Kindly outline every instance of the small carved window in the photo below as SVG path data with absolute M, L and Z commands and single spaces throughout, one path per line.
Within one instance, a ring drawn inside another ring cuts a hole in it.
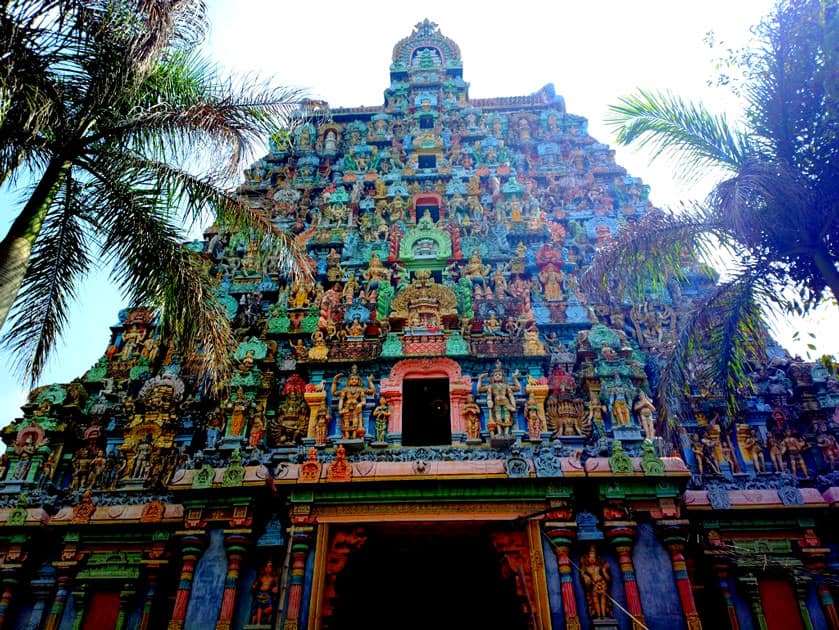
M 419 155 L 418 158 L 418 167 L 421 169 L 431 169 L 436 168 L 436 155 Z

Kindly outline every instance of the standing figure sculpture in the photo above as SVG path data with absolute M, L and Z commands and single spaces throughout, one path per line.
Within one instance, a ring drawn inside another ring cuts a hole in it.
M 483 379 L 489 375 L 485 373 L 478 376 L 477 393 L 486 393 L 488 413 L 488 427 L 494 437 L 510 437 L 512 427 L 515 421 L 516 407 L 515 394 L 522 391 L 522 385 L 518 379 L 519 371 L 515 371 L 512 376 L 513 385 L 508 385 L 499 359 L 491 374 L 489 383 L 483 385 Z
M 390 418 L 390 408 L 385 397 L 380 395 L 379 404 L 373 411 L 372 415 L 374 419 L 375 439 L 376 443 L 382 444 L 386 442 L 387 431 Z
M 364 436 L 363 419 L 363 411 L 368 395 L 375 395 L 375 387 L 371 377 L 367 376 L 368 386 L 365 388 L 360 374 L 357 365 L 353 365 L 343 388 L 339 389 L 338 384 L 344 373 L 337 373 L 333 379 L 331 390 L 333 401 L 337 399 L 338 403 L 337 409 L 342 436 L 342 439 L 359 439 Z
M 465 422 L 467 436 L 467 440 L 480 440 L 480 408 L 475 402 L 473 394 L 468 394 L 465 403 L 462 408 L 462 416 Z
M 611 605 L 609 599 L 609 591 L 611 579 L 609 566 L 605 559 L 597 557 L 595 546 L 591 545 L 587 555 L 581 558 L 581 573 L 586 594 L 589 614 L 594 619 L 608 618 L 612 616 Z
M 255 625 L 264 625 L 269 626 L 273 623 L 274 617 L 274 601 L 279 591 L 279 579 L 277 574 L 273 567 L 273 562 L 269 559 L 263 568 L 258 574 L 255 579 L 252 587 L 253 593 L 253 607 L 250 622 Z
M 639 389 L 638 398 L 633 407 L 633 409 L 637 415 L 639 422 L 645 433 L 646 438 L 651 439 L 655 437 L 654 414 L 656 410 L 652 402 L 643 389 Z
M 613 384 L 606 389 L 609 398 L 611 417 L 613 426 L 620 425 L 627 425 L 631 424 L 631 418 L 628 401 L 631 400 L 631 388 L 625 387 L 619 375 L 615 375 Z
M 809 476 L 808 471 L 803 456 L 804 452 L 808 446 L 805 440 L 793 434 L 791 430 L 787 429 L 782 443 L 789 460 L 790 473 L 794 476 L 799 469 L 804 478 Z

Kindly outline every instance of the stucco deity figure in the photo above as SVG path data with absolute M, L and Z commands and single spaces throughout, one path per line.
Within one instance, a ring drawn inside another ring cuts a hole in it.
M 539 279 L 543 286 L 544 298 L 548 300 L 560 300 L 563 298 L 561 285 L 563 277 L 562 273 L 558 271 L 553 264 L 548 264 L 539 274 Z
M 820 432 L 816 438 L 816 443 L 819 447 L 822 453 L 824 460 L 829 466 L 831 470 L 835 470 L 837 461 L 839 461 L 839 444 L 836 439 L 832 434 L 825 432 Z
M 790 472 L 794 476 L 798 469 L 804 477 L 808 477 L 808 471 L 803 456 L 803 452 L 808 446 L 805 440 L 793 434 L 791 430 L 787 429 L 782 443 L 785 451 L 788 456 Z
M 239 436 L 243 435 L 247 426 L 248 417 L 252 409 L 255 405 L 247 396 L 241 386 L 239 386 L 235 395 L 235 399 L 229 400 L 227 407 L 230 413 L 229 427 L 229 435 L 234 436 Z
M 611 413 L 613 426 L 618 425 L 627 425 L 631 423 L 631 419 L 628 402 L 631 398 L 631 390 L 624 385 L 619 375 L 616 375 L 613 384 L 606 389 L 610 406 L 609 409 Z
M 751 456 L 754 466 L 756 472 L 765 472 L 765 457 L 763 451 L 763 445 L 757 433 L 756 429 L 752 428 L 749 434 L 744 441 L 747 453 Z
M 336 374 L 332 383 L 331 392 L 333 399 L 338 401 L 337 409 L 343 439 L 359 439 L 364 435 L 363 422 L 363 411 L 368 395 L 375 394 L 375 387 L 371 377 L 367 377 L 368 386 L 365 388 L 357 366 L 353 365 L 343 388 L 338 387 L 339 381 L 345 375 L 342 373 Z
M 483 263 L 480 253 L 477 248 L 472 253 L 468 261 L 464 266 L 462 275 L 470 280 L 474 283 L 478 283 L 485 286 L 490 270 L 490 266 Z
M 377 253 L 373 252 L 370 259 L 369 265 L 367 270 L 362 271 L 362 276 L 366 281 L 368 290 L 377 288 L 380 282 L 390 282 L 391 272 L 382 262 L 380 257 Z
M 254 625 L 263 625 L 270 626 L 274 619 L 274 601 L 279 591 L 279 578 L 276 571 L 273 566 L 273 562 L 269 559 L 263 568 L 257 575 L 252 586 L 254 595 L 250 623 Z
M 509 437 L 515 420 L 516 406 L 515 394 L 523 389 L 518 377 L 519 371 L 515 371 L 512 376 L 513 385 L 508 384 L 501 365 L 501 361 L 497 361 L 495 367 L 490 375 L 484 373 L 478 376 L 477 393 L 486 393 L 489 416 L 487 426 L 495 437 Z M 491 377 L 489 383 L 484 385 L 483 381 L 487 376 Z
M 602 558 L 597 556 L 595 546 L 591 545 L 587 555 L 581 558 L 580 567 L 587 600 L 589 614 L 594 619 L 608 618 L 612 616 L 612 611 L 609 599 L 609 593 L 611 578 L 609 564 Z
M 654 416 L 655 408 L 652 402 L 643 389 L 639 389 L 638 397 L 633 407 L 638 418 L 639 422 L 645 433 L 646 438 L 651 439 L 655 436 Z
M 372 415 L 374 420 L 375 440 L 378 443 L 385 443 L 386 441 L 387 431 L 391 412 L 386 397 L 382 396 L 379 399 L 379 404 L 373 411 Z
M 465 403 L 462 408 L 462 416 L 465 422 L 467 437 L 468 440 L 480 440 L 480 408 L 475 402 L 474 396 L 468 393 Z
M 784 448 L 783 442 L 777 439 L 777 438 L 771 431 L 767 436 L 767 447 L 769 451 L 770 459 L 773 465 L 775 472 L 786 472 L 787 468 L 783 460 Z

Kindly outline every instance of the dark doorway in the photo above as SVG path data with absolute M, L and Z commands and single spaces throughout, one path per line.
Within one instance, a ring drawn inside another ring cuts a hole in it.
M 328 630 L 393 630 L 463 630 L 469 628 L 480 628 L 484 630 L 526 630 L 528 625 L 516 592 L 514 578 L 503 571 L 499 557 L 487 536 L 480 533 L 477 527 L 471 532 L 448 533 L 412 526 L 412 531 L 391 532 L 371 530 L 366 544 L 352 556 L 336 581 L 336 598 L 333 617 L 328 622 Z
M 402 445 L 410 446 L 448 445 L 452 442 L 449 397 L 449 379 L 416 379 L 403 381 L 403 402 Z

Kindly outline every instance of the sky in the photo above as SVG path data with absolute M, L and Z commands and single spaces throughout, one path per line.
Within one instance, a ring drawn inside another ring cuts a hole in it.
M 438 24 L 443 34 L 460 45 L 464 74 L 472 98 L 531 94 L 550 82 L 565 99 L 568 112 L 588 118 L 591 136 L 616 148 L 616 162 L 651 186 L 651 201 L 661 207 L 672 207 L 682 200 L 703 198 L 713 179 L 688 187 L 673 180 L 671 167 L 663 163 L 650 164 L 647 155 L 632 148 L 615 147 L 612 133 L 604 123 L 608 105 L 639 88 L 668 89 L 684 97 L 702 100 L 711 108 L 738 118 L 738 102 L 725 90 L 707 85 L 714 77 L 714 61 L 727 46 L 740 46 L 749 40 L 749 30 L 771 6 L 771 0 L 641 0 L 533 1 L 529 0 L 469 2 L 426 0 L 420 3 L 321 0 L 315 3 L 272 0 L 208 0 L 211 27 L 207 52 L 223 69 L 305 90 L 310 97 L 328 101 L 334 108 L 382 104 L 394 45 L 412 32 L 414 25 L 426 18 Z M 103 271 L 93 275 L 79 290 L 79 299 L 71 311 L 67 334 L 47 367 L 41 383 L 67 382 L 85 373 L 104 352 L 123 302 Z M 810 334 L 816 334 L 817 356 L 826 353 L 839 355 L 839 320 L 835 307 L 805 321 L 781 322 L 775 336 L 794 354 L 806 355 Z M 18 417 L 27 391 L 10 371 L 11 356 L 0 352 L 0 427 Z M 0 197 L 0 215 L 10 223 L 13 210 L 8 196 Z M 709 30 L 723 46 L 713 51 L 704 41 Z M 800 341 L 791 340 L 796 330 Z

